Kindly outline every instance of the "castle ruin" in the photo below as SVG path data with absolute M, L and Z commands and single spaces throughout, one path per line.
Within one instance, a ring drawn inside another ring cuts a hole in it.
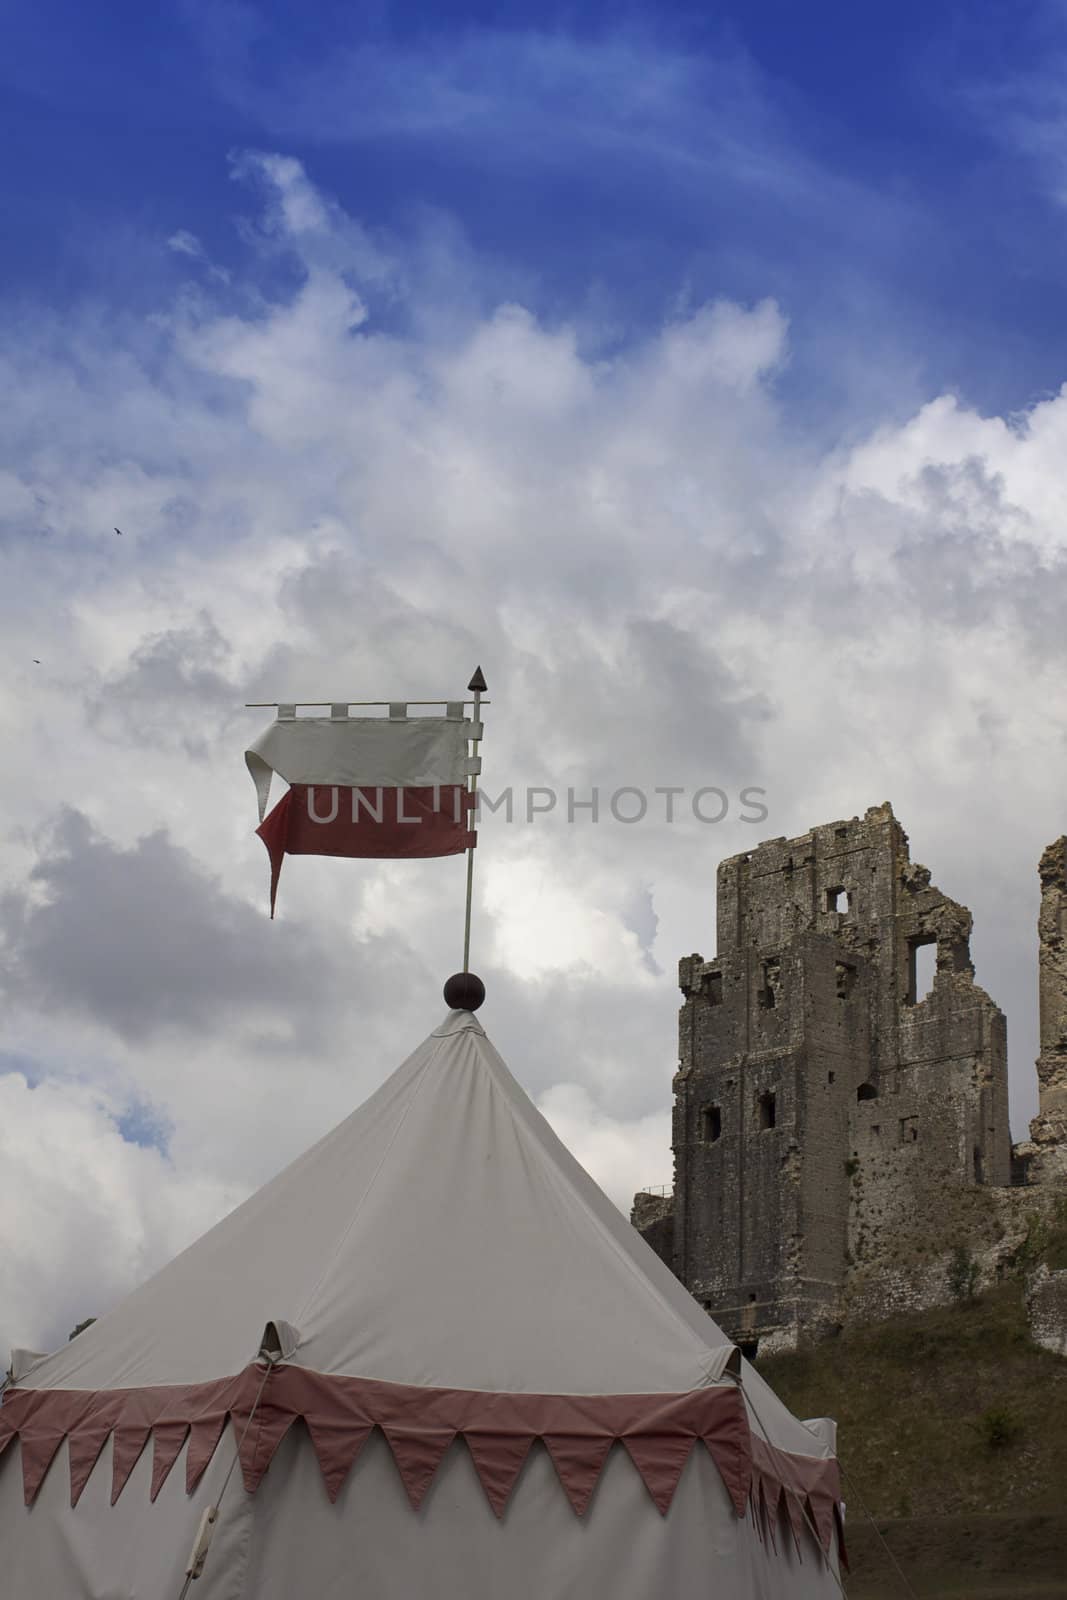
M 1039 920 L 1039 971 L 1040 1053 L 1037 1063 L 1040 1103 L 1039 1115 L 1030 1123 L 1031 1142 L 1018 1148 L 1028 1182 L 1067 1181 L 1067 835 L 1045 849 L 1039 867 L 1042 893 Z
M 770 840 L 718 867 L 717 957 L 681 960 L 680 1065 L 674 1080 L 674 1196 L 637 1195 L 634 1223 L 721 1326 L 750 1353 L 787 1348 L 857 1320 L 947 1298 L 948 1264 L 964 1246 L 986 1278 L 996 1276 L 998 1260 L 1024 1236 L 1033 1206 L 1067 1194 L 1067 837 L 1048 848 L 1041 861 L 1039 1114 L 1031 1126 L 1031 1141 L 1013 1150 L 1009 1126 L 1005 1017 L 973 977 L 970 912 L 932 885 L 928 869 L 910 861 L 907 837 L 887 803 L 859 818 L 815 828 L 800 838 Z M 931 988 L 922 993 L 919 952 L 929 945 L 936 957 Z

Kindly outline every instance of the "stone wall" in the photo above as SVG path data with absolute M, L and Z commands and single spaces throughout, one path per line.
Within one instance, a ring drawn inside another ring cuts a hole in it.
M 656 1195 L 649 1193 L 638 1193 L 634 1198 L 631 1220 L 633 1224 L 661 1258 L 668 1263 L 673 1262 L 674 1206 L 672 1195 Z
M 1039 985 L 1040 1053 L 1037 1063 L 1039 1111 L 1030 1128 L 1031 1142 L 1020 1151 L 1026 1182 L 1067 1180 L 1067 836 L 1063 836 L 1044 851 L 1039 866 L 1042 893 L 1039 920 Z
M 842 1299 L 843 1320 L 876 1322 L 898 1313 L 925 1310 L 982 1292 L 1011 1272 L 1024 1274 L 1039 1263 L 1047 1239 L 1067 1222 L 1067 1188 L 1047 1187 L 943 1189 L 934 1203 L 920 1204 L 890 1225 L 868 1230 L 863 1253 L 851 1269 Z
M 1067 1356 L 1067 1270 L 1062 1269 L 1054 1271 L 1043 1265 L 1031 1276 L 1027 1286 L 1027 1304 L 1031 1335 L 1035 1343 L 1055 1354 Z

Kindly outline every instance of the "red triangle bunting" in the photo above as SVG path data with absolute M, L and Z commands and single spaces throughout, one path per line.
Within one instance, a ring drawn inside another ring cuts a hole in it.
M 517 1436 L 512 1433 L 466 1429 L 464 1435 L 470 1454 L 492 1510 L 498 1518 L 502 1517 L 513 1489 L 527 1457 L 535 1435 Z
M 242 1474 L 247 1492 L 254 1493 L 262 1480 L 282 1440 L 296 1419 L 296 1414 L 265 1402 L 259 1406 L 250 1425 L 246 1429 L 247 1417 L 233 1413 L 233 1423 L 238 1435 Z
M 228 1418 L 228 1411 L 222 1411 L 212 1416 L 198 1418 L 191 1423 L 189 1444 L 186 1459 L 186 1493 L 192 1493 L 200 1481 L 217 1448 Z
M 777 1555 L 776 1524 L 777 1520 L 779 1491 L 776 1486 L 772 1484 L 768 1493 L 768 1480 L 760 1473 L 753 1481 L 755 1490 L 758 1484 L 758 1494 L 760 1509 L 760 1519 L 769 1540 L 772 1549 Z
M 623 1441 L 653 1500 L 661 1514 L 665 1515 L 669 1508 L 682 1473 L 689 1457 L 696 1438 L 676 1433 L 651 1432 L 625 1434 Z
M 305 1419 L 330 1501 L 335 1501 L 351 1468 L 373 1428 L 373 1424 L 340 1421 L 324 1416 L 313 1421 Z
M 165 1422 L 156 1424 L 153 1430 L 153 1467 L 150 1494 L 151 1502 L 155 1501 L 181 1450 L 190 1431 L 190 1425 L 186 1422 Z
M 837 1534 L 839 1561 L 845 1571 L 851 1570 L 845 1541 L 844 1528 L 841 1512 L 840 1503 L 834 1502 L 834 1522 Z
M 32 1505 L 65 1437 L 68 1442 L 71 1505 L 77 1505 L 93 1474 L 109 1474 L 100 1459 L 109 1434 L 112 1438 L 111 1504 L 122 1494 L 151 1434 L 154 1439 L 149 1491 L 154 1502 L 185 1449 L 185 1488 L 193 1493 L 222 1443 L 225 1471 L 237 1449 L 248 1493 L 256 1491 L 294 1422 L 301 1418 L 308 1428 L 329 1499 L 335 1501 L 374 1427 L 384 1432 L 412 1508 L 421 1506 L 457 1433 L 462 1435 L 489 1505 L 497 1518 L 504 1518 L 535 1440 L 543 1441 L 575 1514 L 586 1515 L 613 1444 L 622 1443 L 661 1515 L 670 1509 L 697 1439 L 711 1453 L 739 1517 L 750 1516 L 759 1537 L 778 1549 L 778 1525 L 787 1523 L 800 1553 L 806 1529 L 828 1558 L 843 1545 L 839 1515 L 840 1482 L 836 1461 L 792 1454 L 750 1434 L 742 1394 L 719 1385 L 681 1395 L 574 1396 L 488 1393 L 430 1388 L 316 1373 L 285 1364 L 267 1369 L 257 1362 L 233 1377 L 196 1385 L 105 1391 L 10 1392 L 0 1413 L 0 1452 L 19 1437 L 25 1502 Z M 222 1442 L 229 1422 L 233 1436 Z
M 84 1424 L 69 1436 L 68 1448 L 70 1475 L 71 1508 L 76 1506 L 92 1472 L 113 1426 L 112 1418 L 101 1418 L 97 1422 Z
M 809 1496 L 807 1500 L 807 1508 L 811 1523 L 817 1531 L 819 1542 L 824 1552 L 829 1552 L 832 1542 L 834 1527 L 834 1511 L 833 1502 L 821 1496 Z
M 115 1504 L 143 1451 L 151 1430 L 145 1422 L 130 1426 L 117 1426 L 114 1430 L 111 1505 Z
M 804 1526 L 804 1522 L 801 1503 L 795 1494 L 786 1488 L 783 1492 L 783 1497 L 788 1521 L 792 1532 L 798 1556 L 801 1556 L 801 1537 Z
M 29 1438 L 20 1435 L 25 1505 L 31 1506 L 65 1435 L 63 1430 L 46 1431 L 35 1427 Z
M 389 1427 L 383 1429 L 389 1444 L 413 1509 L 417 1510 L 431 1483 L 440 1461 L 456 1436 L 455 1430 L 437 1430 L 425 1429 L 411 1430 Z
M 557 1434 L 543 1434 L 544 1444 L 552 1457 L 558 1476 L 576 1514 L 582 1517 L 588 1507 L 611 1447 L 615 1440 L 614 1435 L 580 1434 Z

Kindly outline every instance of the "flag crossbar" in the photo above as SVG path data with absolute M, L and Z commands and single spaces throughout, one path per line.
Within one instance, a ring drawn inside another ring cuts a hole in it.
M 472 705 L 488 705 L 492 703 L 487 699 L 467 699 L 450 701 L 442 699 L 427 700 L 409 699 L 402 702 L 393 702 L 380 700 L 370 701 L 338 700 L 283 702 L 245 702 L 245 709 L 277 709 L 283 705 L 291 705 L 296 708 L 344 705 L 351 707 L 388 707 L 393 704 L 403 703 L 409 706 L 446 706 L 451 704 Z

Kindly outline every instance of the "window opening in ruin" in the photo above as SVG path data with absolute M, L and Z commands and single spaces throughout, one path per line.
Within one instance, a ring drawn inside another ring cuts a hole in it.
M 751 1362 L 755 1362 L 757 1356 L 759 1343 L 758 1339 L 738 1341 L 738 1348 L 742 1356 Z
M 977 1145 L 973 1147 L 972 1157 L 973 1161 L 973 1173 L 975 1182 L 979 1184 L 983 1183 L 983 1168 L 981 1148 Z
M 757 1300 L 757 1295 L 753 1292 L 749 1292 L 748 1299 L 749 1303 L 755 1303 Z
M 707 1143 L 714 1143 L 720 1138 L 722 1129 L 721 1108 L 716 1105 L 703 1107 L 701 1116 L 702 1132 L 702 1140 Z
M 773 1092 L 767 1091 L 758 1097 L 757 1105 L 760 1131 L 772 1129 L 776 1126 L 776 1097 Z
M 871 1125 L 871 1131 L 872 1135 L 880 1135 L 880 1125 Z
M 830 912 L 835 912 L 845 916 L 849 909 L 849 892 L 843 887 L 839 886 L 825 889 L 825 911 Z
M 721 1004 L 723 996 L 723 981 L 721 972 L 713 972 L 706 975 L 705 982 L 705 992 L 709 1003 L 713 1005 Z
M 777 1005 L 777 1000 L 781 982 L 780 967 L 780 961 L 775 957 L 762 962 L 762 983 L 758 995 L 758 1002 L 760 1007 L 766 1009 L 774 1009 Z
M 835 1072 L 831 1069 L 828 1073 L 827 1080 L 828 1085 L 835 1083 Z
M 875 1085 L 865 1082 L 859 1086 L 856 1093 L 857 1102 L 875 1100 L 878 1096 L 878 1091 Z
M 850 995 L 856 982 L 857 969 L 849 963 L 836 961 L 835 967 L 836 993 L 838 1000 L 846 1000 Z
M 935 936 L 921 936 L 909 941 L 908 950 L 909 958 L 907 1004 L 914 1005 L 924 1000 L 932 989 L 936 971 L 937 943 Z
M 917 1142 L 918 1138 L 918 1120 L 916 1116 L 900 1118 L 900 1140 L 902 1144 Z
M 835 829 L 835 837 L 838 839 L 845 839 L 847 836 L 847 827 L 840 827 Z

